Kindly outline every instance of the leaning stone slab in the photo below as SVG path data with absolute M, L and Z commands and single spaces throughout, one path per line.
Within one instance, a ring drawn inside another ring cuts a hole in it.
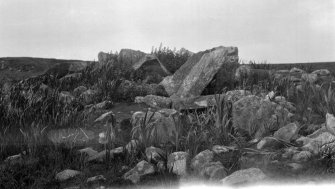
M 219 71 L 225 64 L 234 63 L 238 63 L 238 49 L 235 47 L 225 47 L 221 46 L 215 48 L 197 53 L 190 57 L 185 64 L 184 64 L 175 72 L 173 76 L 170 76 L 164 79 L 160 84 L 163 85 L 168 94 L 183 98 L 200 96 L 202 92 L 206 87 L 212 80 Z

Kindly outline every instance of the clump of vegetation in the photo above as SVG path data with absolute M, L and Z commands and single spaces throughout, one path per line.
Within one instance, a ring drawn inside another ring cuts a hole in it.
M 178 50 L 175 47 L 172 51 L 169 47 L 163 47 L 162 42 L 158 48 L 154 48 L 153 46 L 151 53 L 152 54 L 156 55 L 157 57 L 161 62 L 167 69 L 170 73 L 173 73 L 179 69 L 187 60 L 191 55 L 191 53 L 187 50 L 184 48 L 182 48 Z

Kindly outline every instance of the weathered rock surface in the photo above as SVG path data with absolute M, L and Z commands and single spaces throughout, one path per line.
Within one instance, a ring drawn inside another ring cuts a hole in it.
M 322 149 L 329 148 L 333 151 L 335 150 L 335 136 L 332 134 L 328 132 L 323 132 L 318 135 L 312 138 L 306 137 L 310 139 L 306 141 L 306 144 L 301 148 L 303 149 L 311 152 L 314 154 L 318 154 Z
M 155 169 L 153 165 L 143 160 L 144 161 L 139 162 L 135 167 L 126 173 L 124 174 L 123 178 L 130 181 L 135 184 L 139 182 L 141 178 L 142 177 L 146 175 L 155 173 Z
M 118 60 L 119 66 L 123 67 L 124 68 L 130 68 L 137 62 L 146 55 L 144 52 L 134 50 L 130 49 L 121 49 L 120 53 L 119 51 Z
M 166 77 L 160 84 L 163 85 L 168 94 L 183 98 L 200 96 L 202 92 L 215 76 L 215 74 L 219 72 L 220 69 L 224 69 L 224 64 L 237 64 L 238 60 L 238 51 L 236 47 L 224 47 L 220 46 L 209 50 L 200 52 L 195 54 L 188 59 L 186 63 L 181 66 L 174 74 L 174 75 Z
M 176 117 L 177 111 L 172 109 L 162 109 L 156 112 L 148 111 L 147 114 L 147 120 L 146 118 L 145 123 L 146 125 L 150 125 L 152 126 L 152 130 L 146 132 L 150 133 L 150 142 L 152 143 L 156 143 L 157 145 L 166 144 L 169 142 L 174 143 L 175 141 L 175 133 L 177 132 L 176 128 L 175 121 L 178 121 L 178 117 Z M 139 127 L 139 125 L 143 122 L 146 113 L 141 111 L 139 112 L 135 112 L 132 117 L 132 121 L 133 127 Z M 135 131 L 134 137 L 138 138 L 140 141 L 143 140 L 141 135 L 140 132 Z
M 191 167 L 196 173 L 200 173 L 200 171 L 204 168 L 202 167 L 209 163 L 212 162 L 214 155 L 214 153 L 213 152 L 209 150 L 205 150 L 196 155 L 191 161 Z
M 298 129 L 299 128 L 297 124 L 295 123 L 291 123 L 287 125 L 283 127 L 282 127 L 274 133 L 274 137 L 277 139 L 282 140 L 286 142 L 290 142 L 293 138 L 293 137 L 297 135 Z
M 153 108 L 158 108 L 156 109 L 165 108 L 171 108 L 172 104 L 172 100 L 170 98 L 166 97 L 159 96 L 153 95 L 148 95 L 143 97 L 139 96 L 135 98 L 135 103 L 143 103 Z
M 222 179 L 226 177 L 227 176 L 227 172 L 225 168 L 222 164 L 223 163 L 216 161 L 218 162 L 210 162 L 205 164 L 200 171 L 199 175 L 203 177 L 203 178 L 207 178 L 212 181 L 217 181 Z
M 312 156 L 312 153 L 309 151 L 300 151 L 302 152 L 298 152 L 293 155 L 292 160 L 298 162 L 304 162 L 308 161 Z
M 274 131 L 278 130 L 281 127 L 289 123 L 290 120 L 289 115 L 289 111 L 281 106 L 275 103 L 261 98 L 253 95 L 249 95 L 237 101 L 233 105 L 233 127 L 237 129 L 241 133 L 243 133 L 253 138 L 259 139 L 269 134 Z
M 174 152 L 168 156 L 168 160 L 167 165 L 168 170 L 177 175 L 182 176 L 186 176 L 188 173 L 189 155 L 187 152 Z
M 248 169 L 240 170 L 233 173 L 222 180 L 222 183 L 225 184 L 232 185 L 236 184 L 253 183 L 261 181 L 265 179 L 266 177 L 266 176 L 263 172 L 263 171 L 257 168 L 250 168 Z
M 64 181 L 65 181 L 69 179 L 79 175 L 81 174 L 83 174 L 79 171 L 68 169 L 65 170 L 56 174 L 55 178 L 57 179 L 55 180 Z

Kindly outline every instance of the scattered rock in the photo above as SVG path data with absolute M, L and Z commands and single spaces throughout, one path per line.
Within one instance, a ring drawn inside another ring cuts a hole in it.
M 106 181 L 106 178 L 102 175 L 98 175 L 93 177 L 88 178 L 86 182 L 89 183 L 100 181 Z
M 217 181 L 222 179 L 226 177 L 227 176 L 227 172 L 225 168 L 222 164 L 223 163 L 216 161 L 218 162 L 210 162 L 205 164 L 200 171 L 200 175 L 205 178 L 207 178 L 212 181 Z
M 148 95 L 144 97 L 141 97 L 139 96 L 135 98 L 135 103 L 143 103 L 153 108 L 158 108 L 156 109 L 165 108 L 171 108 L 172 104 L 172 100 L 169 98 L 160 96 L 152 95 Z
M 214 152 L 213 152 L 209 150 L 205 150 L 196 155 L 191 161 L 191 167 L 196 173 L 200 173 L 200 171 L 204 168 L 202 167 L 209 163 L 212 162 L 214 156 Z
M 145 118 L 146 113 L 144 112 L 135 112 L 132 117 L 132 123 L 134 128 L 136 127 L 139 129 L 141 124 L 145 123 L 145 125 L 152 125 L 152 129 L 147 131 L 147 132 L 151 133 L 149 140 L 151 144 L 162 145 L 160 144 L 165 144 L 169 142 L 174 143 L 175 141 L 175 133 L 177 132 L 175 123 L 176 124 L 178 120 L 178 117 L 176 116 L 177 112 L 176 110 L 166 109 L 162 109 L 157 112 L 148 111 L 146 116 Z M 135 130 L 133 131 L 135 132 L 134 137 L 135 137 L 140 140 L 144 140 L 142 137 L 140 130 Z M 143 119 L 146 118 L 146 120 Z
M 295 135 L 296 137 L 299 128 L 296 123 L 291 123 L 287 125 L 283 127 L 282 127 L 274 133 L 274 137 L 277 139 L 282 140 L 286 142 L 290 142 L 293 138 Z
M 333 151 L 334 151 L 335 145 L 335 136 L 332 134 L 328 132 L 324 132 L 313 138 L 311 138 L 311 140 L 301 148 L 304 150 L 306 150 L 312 152 L 313 154 L 317 154 L 322 150 L 320 149 L 329 148 Z
M 244 135 L 251 136 L 249 137 L 259 139 L 272 133 L 290 122 L 289 114 L 290 112 L 282 106 L 270 101 L 261 98 L 254 95 L 250 95 L 240 99 L 233 104 L 233 127 L 239 132 Z
M 145 152 L 147 160 L 149 161 L 147 162 L 156 162 L 156 163 L 160 161 L 164 161 L 162 160 L 166 159 L 166 152 L 159 148 L 157 148 L 152 146 L 147 148 L 146 148 Z
M 212 147 L 212 151 L 217 154 L 225 153 L 230 151 L 237 150 L 236 147 L 232 146 L 227 146 L 215 145 Z
M 149 174 L 155 173 L 155 169 L 153 165 L 143 160 L 144 161 L 139 162 L 135 167 L 126 173 L 124 174 L 123 178 L 130 181 L 135 184 L 139 182 L 141 178 L 142 177 Z
M 83 174 L 79 171 L 68 169 L 65 170 L 56 174 L 56 180 L 58 180 L 62 182 L 63 181 L 65 181 L 69 179 L 77 176 L 81 174 Z
M 298 162 L 305 162 L 307 161 L 312 157 L 312 153 L 308 151 L 303 151 L 299 152 L 293 155 L 292 160 Z
M 94 161 L 103 161 L 106 157 L 107 150 L 104 150 L 92 156 L 90 156 L 87 160 L 87 162 Z M 119 147 L 115 148 L 111 150 L 110 149 L 110 153 L 111 157 L 113 157 L 117 155 L 123 154 L 124 152 L 124 148 L 122 147 Z
M 168 160 L 167 165 L 168 170 L 177 175 L 182 176 L 186 176 L 188 172 L 187 166 L 188 168 L 189 154 L 186 152 L 174 152 L 168 156 Z
M 249 183 L 253 183 L 261 181 L 265 179 L 266 177 L 266 176 L 263 172 L 263 171 L 258 168 L 250 168 L 248 169 L 240 170 L 233 173 L 222 180 L 221 179 L 222 183 L 230 185 L 240 184 Z
M 288 147 L 290 148 L 285 148 L 284 151 L 283 155 L 282 153 L 282 158 L 287 159 L 291 159 L 293 155 L 299 152 L 297 147 Z

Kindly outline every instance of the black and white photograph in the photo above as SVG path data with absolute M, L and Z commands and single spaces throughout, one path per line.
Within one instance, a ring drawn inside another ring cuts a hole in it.
M 0 189 L 59 189 L 170 188 L 174 189 L 221 188 L 298 188 L 311 189 L 316 187 L 329 188 L 335 186 L 335 0 L 0 0 Z

